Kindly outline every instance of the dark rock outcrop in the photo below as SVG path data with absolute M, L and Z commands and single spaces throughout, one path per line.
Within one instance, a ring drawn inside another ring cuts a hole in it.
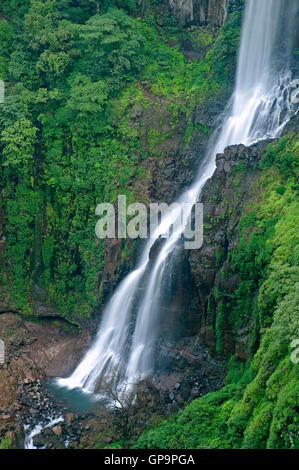
M 66 332 L 64 328 L 56 326 L 45 320 L 43 324 L 38 324 L 23 320 L 20 316 L 10 313 L 0 315 L 0 328 L 1 338 L 5 345 L 5 363 L 0 365 L 0 441 L 7 433 L 11 431 L 11 440 L 13 448 L 22 446 L 23 433 L 19 417 L 25 413 L 37 420 L 40 413 L 46 410 L 45 400 L 38 402 L 41 396 L 40 385 L 45 379 L 58 376 L 68 376 L 73 370 L 90 344 L 92 338 L 87 330 L 79 334 L 75 332 Z M 35 394 L 31 390 L 38 386 Z M 29 390 L 33 393 L 31 402 Z
M 224 24 L 227 18 L 229 0 L 169 0 L 170 8 L 172 12 L 181 24 L 212 24 L 218 26 L 220 26 Z
M 212 25 L 216 27 L 220 27 L 226 22 L 228 17 L 232 11 L 244 3 L 243 0 L 161 0 L 156 4 L 147 0 L 136 0 L 138 14 L 144 15 L 149 12 L 154 15 L 158 24 L 162 25 L 165 21 L 169 21 L 172 17 L 183 26 L 191 26 L 196 25 L 201 26 Z
M 192 274 L 196 285 L 201 317 L 200 333 L 202 341 L 208 345 L 211 351 L 215 353 L 216 337 L 216 320 L 217 302 L 214 297 L 217 289 L 224 288 L 229 296 L 237 289 L 240 282 L 238 275 L 234 274 L 223 279 L 219 272 L 224 265 L 229 269 L 229 255 L 238 243 L 238 225 L 241 217 L 246 210 L 246 205 L 254 196 L 254 188 L 260 177 L 261 173 L 257 165 L 260 160 L 261 156 L 269 141 L 264 141 L 249 147 L 242 145 L 237 145 L 226 148 L 223 154 L 217 155 L 217 168 L 213 176 L 207 183 L 202 193 L 202 201 L 204 205 L 204 239 L 203 246 L 198 250 L 191 250 L 189 258 Z M 224 317 L 223 339 L 224 347 L 223 353 L 227 356 L 233 353 L 244 359 L 248 359 L 250 354 L 248 340 L 251 329 L 250 324 L 242 325 L 236 335 L 232 332 L 232 328 Z

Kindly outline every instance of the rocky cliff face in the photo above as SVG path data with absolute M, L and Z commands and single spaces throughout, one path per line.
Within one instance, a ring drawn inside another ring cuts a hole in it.
M 138 0 L 137 3 L 138 7 L 138 11 L 142 14 L 153 9 L 155 15 L 158 23 L 170 15 L 174 16 L 179 22 L 181 24 L 185 26 L 190 25 L 209 25 L 222 26 L 225 22 L 230 12 L 238 2 L 243 0 L 161 0 L 158 5 L 152 5 L 149 0 Z
M 222 26 L 225 22 L 227 17 L 228 11 L 229 0 L 169 0 L 170 9 L 177 18 L 182 24 L 212 24 L 218 26 Z
M 217 168 L 213 176 L 207 183 L 202 194 L 202 201 L 204 205 L 204 242 L 201 249 L 188 251 L 178 244 L 176 256 L 168 262 L 174 263 L 171 278 L 167 280 L 169 291 L 161 306 L 160 326 L 164 339 L 164 346 L 172 348 L 184 337 L 194 336 L 194 341 L 200 340 L 208 346 L 213 355 L 216 351 L 217 312 L 218 308 L 217 291 L 224 290 L 230 295 L 237 289 L 241 281 L 236 273 L 223 279 L 221 269 L 230 270 L 230 256 L 239 241 L 238 226 L 242 215 L 246 212 L 246 208 L 255 195 L 255 187 L 261 176 L 262 171 L 257 166 L 269 141 L 264 141 L 250 147 L 239 145 L 228 147 L 223 154 L 217 155 Z M 169 156 L 164 167 L 159 167 L 157 160 L 151 170 L 146 193 L 149 200 L 160 200 L 163 194 L 170 194 L 169 203 L 184 186 L 183 182 L 190 183 L 190 170 L 193 166 L 195 157 L 191 151 L 189 163 L 185 168 L 181 167 L 180 159 Z M 253 329 L 253 318 L 246 318 L 235 333 L 227 318 L 224 318 L 222 336 L 224 358 L 234 353 L 240 358 L 246 359 L 250 358 L 250 335 Z M 151 257 L 155 258 L 159 249 L 159 240 L 152 249 Z M 107 257 L 116 250 L 112 243 L 107 249 Z M 171 362 L 169 369 L 173 370 L 174 362 L 163 356 L 164 363 Z M 172 190 L 168 187 L 168 181 L 173 181 Z M 114 260 L 111 264 L 114 270 L 117 264 Z M 169 337 L 169 330 L 176 333 Z M 155 174 L 160 184 L 156 184 Z M 116 277 L 114 272 L 110 281 Z M 175 179 L 179 173 L 180 180 Z M 190 350 L 192 354 L 192 344 Z
M 220 352 L 217 343 L 217 337 L 221 342 L 221 355 L 228 357 L 233 354 L 242 359 L 248 360 L 255 351 L 254 339 L 252 335 L 254 331 L 254 322 L 255 302 L 259 291 L 257 283 L 255 291 L 251 293 L 251 305 L 239 325 L 233 325 L 229 319 L 229 313 L 222 305 L 226 298 L 228 305 L 232 305 L 231 300 L 242 282 L 241 271 L 232 267 L 233 254 L 238 247 L 241 235 L 239 223 L 242 217 L 246 215 L 250 208 L 261 196 L 260 181 L 263 172 L 259 164 L 270 142 L 265 140 L 249 147 L 242 145 L 237 145 L 226 148 L 223 154 L 217 155 L 217 168 L 213 176 L 207 183 L 202 192 L 202 201 L 204 205 L 204 237 L 203 246 L 198 250 L 192 250 L 189 255 L 189 260 L 192 276 L 196 286 L 199 309 L 201 316 L 200 335 L 203 342 L 208 345 L 211 353 Z M 286 135 L 289 131 L 298 131 L 298 115 L 292 118 L 285 130 Z
M 219 307 L 218 291 L 225 291 L 229 297 L 238 287 L 241 281 L 237 274 L 233 273 L 223 278 L 223 270 L 230 272 L 230 256 L 237 245 L 239 240 L 239 232 L 238 228 L 241 217 L 246 212 L 246 208 L 255 195 L 255 187 L 261 176 L 262 171 L 257 167 L 262 155 L 269 142 L 265 141 L 249 147 L 242 145 L 237 145 L 226 148 L 223 154 L 217 155 L 217 169 L 204 188 L 202 195 L 202 201 L 204 205 L 204 237 L 203 246 L 199 249 L 188 251 L 182 246 L 178 245 L 176 254 L 170 262 L 176 263 L 167 282 L 170 286 L 168 295 L 161 306 L 160 327 L 165 342 L 173 347 L 184 337 L 194 337 L 190 344 L 190 352 L 200 337 L 200 342 L 207 345 L 213 356 L 216 352 L 217 334 L 217 327 Z M 223 345 L 221 356 L 226 357 L 233 354 L 242 359 L 248 359 L 250 355 L 250 338 L 253 328 L 253 318 L 245 318 L 236 332 L 225 316 L 220 334 Z M 163 363 L 171 362 L 170 370 L 175 369 L 175 363 L 163 354 Z M 153 258 L 159 248 L 159 240 L 152 250 Z M 175 331 L 176 335 L 169 336 L 169 331 Z
M 137 131 L 141 128 L 145 130 L 140 137 L 143 149 L 148 152 L 148 158 L 139 162 L 139 166 L 146 176 L 139 180 L 133 180 L 129 188 L 134 194 L 138 195 L 137 200 L 142 201 L 147 205 L 154 202 L 171 204 L 192 182 L 200 159 L 204 154 L 208 138 L 208 133 L 197 133 L 189 148 L 185 145 L 184 140 L 187 124 L 184 119 L 180 120 L 175 125 L 170 125 L 171 117 L 169 110 L 171 104 L 167 97 L 153 97 L 148 90 L 143 90 L 149 102 L 145 108 L 138 105 L 129 106 L 126 111 L 130 117 L 129 126 Z M 117 284 L 136 264 L 136 257 L 143 242 L 137 241 L 137 247 L 134 241 L 127 239 L 127 257 L 123 258 L 123 239 L 106 239 L 105 244 L 105 264 L 103 272 L 99 276 L 98 283 L 103 294 L 103 305 L 114 290 Z M 216 118 L 225 105 L 225 97 L 221 96 L 217 102 L 208 102 L 193 110 L 192 119 L 194 123 L 204 123 L 210 133 L 213 128 Z M 185 323 L 186 332 L 193 330 L 196 319 L 193 306 L 190 302 L 183 299 L 182 293 L 184 284 L 183 279 L 189 279 L 186 284 L 190 284 L 190 277 L 186 271 L 178 274 L 176 281 L 177 296 L 173 301 L 173 307 L 180 311 L 184 310 L 190 319 L 189 326 Z M 167 138 L 157 144 L 158 154 L 155 148 L 152 152 L 150 134 L 161 130 L 167 134 Z M 193 295 L 190 290 L 188 298 Z M 180 320 L 178 325 L 183 325 Z M 187 306 L 187 312 L 183 305 Z
M 244 212 L 248 203 L 254 194 L 254 188 L 262 173 L 255 168 L 268 142 L 263 142 L 248 148 L 242 145 L 232 146 L 225 149 L 224 154 L 217 155 L 217 167 L 216 171 L 203 190 L 202 199 L 204 206 L 204 242 L 201 249 L 191 251 L 189 260 L 196 285 L 198 294 L 199 307 L 202 316 L 200 333 L 203 341 L 210 346 L 211 350 L 215 350 L 216 340 L 216 322 L 217 300 L 216 292 L 224 283 L 226 289 L 231 293 L 235 292 L 241 280 L 235 274 L 223 279 L 220 272 L 221 267 L 226 265 L 229 271 L 229 261 L 230 255 L 238 242 L 238 226 L 241 216 Z M 223 339 L 225 355 L 234 354 L 245 359 L 249 357 L 247 336 L 250 331 L 251 320 L 247 318 L 245 323 L 235 335 L 224 317 Z

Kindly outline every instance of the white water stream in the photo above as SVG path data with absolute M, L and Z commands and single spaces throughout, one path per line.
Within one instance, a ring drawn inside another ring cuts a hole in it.
M 61 416 L 57 418 L 50 418 L 47 424 L 43 423 L 38 424 L 27 434 L 26 435 L 24 445 L 25 449 L 29 449 L 31 450 L 36 449 L 36 447 L 33 442 L 35 436 L 39 435 L 43 429 L 50 428 L 64 421 L 64 420 L 63 416 Z M 27 426 L 24 426 L 25 434 L 27 430 L 27 429 L 31 429 L 29 425 L 25 425 Z

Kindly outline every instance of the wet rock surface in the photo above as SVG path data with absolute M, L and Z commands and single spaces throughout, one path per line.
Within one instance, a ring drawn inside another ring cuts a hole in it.
M 217 301 L 214 296 L 218 289 L 225 288 L 227 292 L 232 293 L 236 290 L 240 282 L 239 277 L 234 274 L 223 278 L 220 271 L 224 266 L 229 273 L 229 260 L 230 254 L 237 244 L 239 239 L 238 225 L 242 215 L 246 209 L 246 204 L 253 195 L 254 188 L 262 175 L 258 165 L 263 154 L 270 141 L 263 141 L 250 147 L 242 145 L 236 145 L 226 148 L 223 154 L 218 154 L 216 160 L 217 168 L 213 176 L 207 183 L 202 192 L 201 200 L 204 205 L 204 237 L 203 246 L 198 250 L 191 250 L 189 260 L 192 274 L 196 287 L 201 318 L 199 330 L 202 342 L 208 345 L 210 352 L 215 354 L 216 342 L 216 317 Z M 246 318 L 245 324 L 241 326 L 238 332 L 234 334 L 228 322 L 224 318 L 223 349 L 224 358 L 234 353 L 241 358 L 246 360 L 250 358 L 249 347 L 250 319 Z
M 202 396 L 209 392 L 218 390 L 222 386 L 226 368 L 226 361 L 221 362 L 217 361 L 210 356 L 207 350 L 201 343 L 201 338 L 197 335 L 196 336 L 185 338 L 175 343 L 162 344 L 160 348 L 159 361 L 158 365 L 162 372 L 158 375 L 154 377 L 154 382 L 157 387 L 167 391 L 166 401 L 175 404 L 179 406 L 183 403 L 188 403 L 194 399 Z
M 71 413 L 65 404 L 57 402 L 42 382 L 38 380 L 27 384 L 23 383 L 19 386 L 18 393 L 18 397 L 22 407 L 22 412 L 18 413 L 17 417 L 22 426 L 27 437 L 24 445 L 28 444 L 28 438 L 33 430 L 37 432 L 31 437 L 31 445 L 37 448 L 57 449 L 71 447 L 75 445 L 86 433 L 88 429 L 86 421 L 94 417 L 94 413 Z M 37 429 L 39 425 L 41 429 Z
M 219 26 L 223 25 L 227 19 L 229 0 L 169 0 L 170 9 L 182 25 L 183 24 L 213 24 Z
M 42 384 L 48 379 L 52 377 L 69 375 L 83 355 L 90 343 L 91 337 L 88 331 L 80 333 L 73 331 L 66 331 L 64 327 L 58 327 L 49 322 L 35 323 L 25 320 L 17 314 L 5 313 L 0 316 L 0 324 L 1 338 L 5 346 L 5 363 L 0 365 L 0 441 L 10 433 L 11 447 L 23 447 L 24 441 L 24 425 L 34 426 L 38 421 L 43 419 L 52 409 L 54 414 L 61 411 L 42 390 Z
M 143 381 L 138 385 L 136 403 L 128 405 L 128 412 L 114 407 L 108 409 L 100 402 L 94 403 L 84 411 L 79 412 L 63 399 L 58 400 L 49 386 L 55 373 L 60 372 L 60 367 L 55 368 L 56 357 L 53 351 L 55 347 L 60 360 L 68 364 L 70 360 L 69 355 L 73 357 L 71 349 L 61 347 L 72 342 L 74 350 L 80 346 L 82 355 L 86 345 L 90 341 L 88 332 L 79 336 L 64 332 L 50 326 L 43 326 L 24 321 L 16 315 L 7 314 L 0 316 L 1 331 L 6 334 L 7 346 L 7 353 L 5 365 L 0 367 L 0 440 L 9 435 L 11 448 L 19 448 L 28 447 L 53 449 L 106 447 L 122 438 L 125 433 L 136 437 L 144 430 L 150 418 L 156 415 L 165 417 L 178 410 L 187 402 L 219 387 L 222 380 L 222 368 L 213 371 L 213 377 L 209 376 L 212 370 L 212 363 L 204 367 L 207 357 L 204 351 L 193 338 L 179 344 L 176 350 L 165 347 L 164 357 L 169 367 L 174 367 L 171 373 L 162 372 L 154 377 L 152 381 Z M 44 341 L 48 336 L 48 346 L 54 355 L 50 357 Z M 74 358 L 72 363 L 73 367 L 78 363 Z M 65 372 L 70 373 L 66 367 Z

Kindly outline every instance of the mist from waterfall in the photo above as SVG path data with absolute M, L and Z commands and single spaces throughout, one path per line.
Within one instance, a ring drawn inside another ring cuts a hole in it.
M 289 95 L 291 77 L 288 64 L 288 54 L 291 48 L 291 29 L 288 23 L 294 17 L 297 2 L 292 0 L 247 0 L 243 23 L 237 70 L 235 89 L 227 108 L 221 129 L 211 137 L 205 157 L 199 167 L 197 176 L 194 183 L 177 201 L 180 206 L 185 203 L 195 204 L 199 199 L 202 188 L 215 171 L 216 155 L 230 145 L 243 143 L 249 145 L 262 139 L 278 137 L 291 115 Z M 101 380 L 105 377 L 112 381 L 116 371 L 119 369 L 128 382 L 134 383 L 153 372 L 155 365 L 156 341 L 159 334 L 158 322 L 163 291 L 163 281 L 167 275 L 169 257 L 173 255 L 179 239 L 191 214 L 191 209 L 182 222 L 176 224 L 176 228 L 170 237 L 164 240 L 155 259 L 150 261 L 150 252 L 157 239 L 166 232 L 181 216 L 180 208 L 175 208 L 163 218 L 153 237 L 147 241 L 136 268 L 122 281 L 104 310 L 99 330 L 91 347 L 70 377 L 57 379 L 57 384 L 71 389 L 78 388 L 90 393 L 97 391 Z M 284 58 L 284 65 L 277 59 L 281 53 Z M 142 299 L 138 294 L 142 287 L 143 291 Z M 280 43 L 282 30 L 284 42 Z

